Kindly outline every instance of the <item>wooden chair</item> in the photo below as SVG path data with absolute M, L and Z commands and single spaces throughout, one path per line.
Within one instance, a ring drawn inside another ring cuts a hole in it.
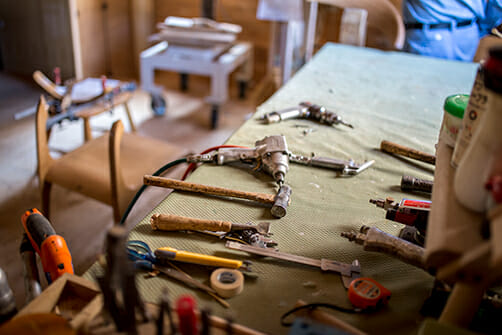
M 45 99 L 42 95 L 37 108 L 36 123 L 36 135 L 38 166 L 37 170 L 40 184 L 42 203 L 42 211 L 48 218 L 50 211 L 50 193 L 52 184 L 56 184 L 87 196 L 112 206 L 114 219 L 117 223 L 131 199 L 142 184 L 143 175 L 152 173 L 169 161 L 182 155 L 181 149 L 161 141 L 124 132 L 124 127 L 120 120 L 114 123 L 109 134 L 87 141 L 80 147 L 68 153 L 57 159 L 53 159 L 49 153 L 47 132 L 45 127 L 48 116 L 48 107 Z
M 405 27 L 401 15 L 389 0 L 310 0 L 310 6 L 307 30 L 306 45 L 306 53 L 305 57 L 306 61 L 310 60 L 313 54 L 315 41 L 318 7 L 319 4 L 331 5 L 340 8 L 356 8 L 365 9 L 367 12 L 366 46 L 386 50 L 398 50 L 403 48 L 405 36 Z

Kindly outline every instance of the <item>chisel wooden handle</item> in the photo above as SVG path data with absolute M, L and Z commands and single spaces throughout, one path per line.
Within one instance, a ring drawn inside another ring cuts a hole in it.
M 411 148 L 395 143 L 385 140 L 381 142 L 380 149 L 385 152 L 400 155 L 407 157 L 425 162 L 430 164 L 435 165 L 436 156 Z
M 206 185 L 193 183 L 166 178 L 147 175 L 144 175 L 144 184 L 147 185 L 162 187 L 191 192 L 208 194 L 222 196 L 232 197 L 251 200 L 263 203 L 267 203 L 274 204 L 275 195 L 262 193 L 250 192 L 241 191 Z
M 229 232 L 232 227 L 232 223 L 227 221 L 213 220 L 202 219 L 192 218 L 169 214 L 153 214 L 150 220 L 151 225 L 154 230 L 174 231 L 183 230 L 203 230 L 218 231 Z

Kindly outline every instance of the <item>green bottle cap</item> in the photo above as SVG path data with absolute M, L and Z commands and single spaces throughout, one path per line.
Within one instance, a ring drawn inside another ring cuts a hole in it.
M 467 106 L 469 98 L 469 95 L 465 94 L 455 94 L 457 95 L 452 95 L 446 98 L 444 105 L 444 110 L 450 114 L 454 116 L 459 118 L 463 118 L 464 111 Z

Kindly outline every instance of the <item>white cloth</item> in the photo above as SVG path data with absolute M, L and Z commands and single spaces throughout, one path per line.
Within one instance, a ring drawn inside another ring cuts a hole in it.
M 277 21 L 281 22 L 294 21 L 303 21 L 303 0 L 260 0 L 258 5 L 257 12 L 257 19 L 262 20 Z

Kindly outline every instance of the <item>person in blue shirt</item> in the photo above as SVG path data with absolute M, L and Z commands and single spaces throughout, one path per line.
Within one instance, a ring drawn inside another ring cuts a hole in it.
M 403 18 L 406 29 L 406 36 L 404 51 L 417 54 L 442 58 L 466 61 L 472 61 L 478 45 L 480 38 L 490 33 L 491 28 L 502 24 L 502 0 L 403 0 Z

